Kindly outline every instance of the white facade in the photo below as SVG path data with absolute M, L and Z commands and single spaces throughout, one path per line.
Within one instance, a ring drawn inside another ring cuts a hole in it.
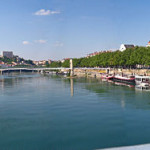
M 118 50 L 122 51 L 126 50 L 126 48 L 124 44 L 121 44 L 120 49 Z
M 13 58 L 13 52 L 11 51 L 3 51 L 2 54 L 3 57 Z
M 128 48 L 134 48 L 134 45 L 122 44 L 121 45 L 119 50 L 122 51 L 126 50 Z

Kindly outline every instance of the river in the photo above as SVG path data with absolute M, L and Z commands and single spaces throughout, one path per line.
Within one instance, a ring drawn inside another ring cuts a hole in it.
M 100 80 L 89 78 L 82 78 L 68 79 L 63 77 L 43 75 L 34 73 L 11 73 L 0 76 L 0 149 L 3 150 L 92 150 L 96 149 L 141 144 L 150 143 L 150 92 L 137 90 L 131 86 L 117 85 L 113 83 L 103 82 Z

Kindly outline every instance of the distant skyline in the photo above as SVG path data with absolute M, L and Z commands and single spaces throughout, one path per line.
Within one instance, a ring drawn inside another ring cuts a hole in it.
M 150 39 L 150 32 L 149 28 L 150 24 L 149 16 L 150 12 L 149 8 L 150 4 L 150 0 L 116 0 L 20 0 L 0 0 L 0 34 L 1 32 L 0 41 L 0 51 L 12 51 L 16 54 L 27 59 L 39 60 L 46 59 L 58 60 L 69 57 L 82 57 L 95 51 L 105 50 L 118 49 L 122 43 L 127 44 L 131 44 L 145 46 Z

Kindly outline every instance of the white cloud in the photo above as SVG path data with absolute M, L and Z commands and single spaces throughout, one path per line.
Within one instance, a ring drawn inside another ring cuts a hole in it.
M 42 9 L 34 13 L 34 15 L 41 16 L 45 16 L 50 15 L 57 14 L 61 13 L 58 11 L 54 11 Z
M 62 42 L 58 41 L 57 40 L 54 44 L 54 47 L 63 47 L 64 45 Z
M 25 45 L 29 45 L 31 43 L 28 41 L 23 41 L 22 44 Z
M 42 39 L 38 40 L 35 40 L 35 44 L 36 43 L 44 44 L 47 43 L 47 40 L 43 40 Z
M 33 42 L 25 41 L 22 42 L 23 45 L 29 45 L 29 44 L 39 43 L 39 44 L 44 44 L 47 43 L 47 40 L 40 39 L 40 40 L 34 40 Z M 34 42 L 34 43 L 33 42 Z

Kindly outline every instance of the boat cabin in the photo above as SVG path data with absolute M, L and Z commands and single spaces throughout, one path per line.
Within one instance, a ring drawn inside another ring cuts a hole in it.
M 136 85 L 137 84 L 146 83 L 150 84 L 150 76 L 135 76 Z

